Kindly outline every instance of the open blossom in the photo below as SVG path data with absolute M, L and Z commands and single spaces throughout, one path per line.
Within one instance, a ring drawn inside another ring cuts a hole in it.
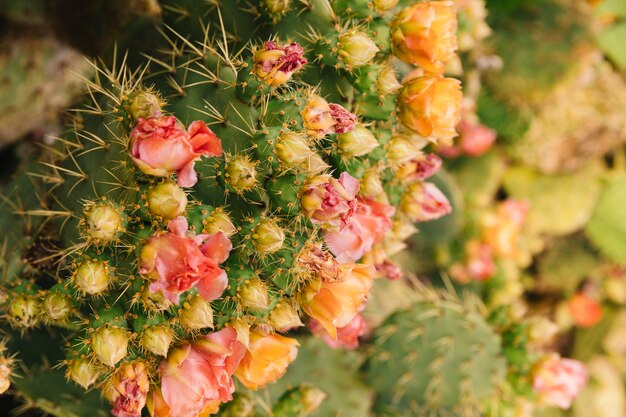
M 237 369 L 235 374 L 241 383 L 247 388 L 256 390 L 272 382 L 276 381 L 284 375 L 289 364 L 294 361 L 297 356 L 297 348 L 299 343 L 294 339 L 279 335 L 273 334 L 266 335 L 256 331 L 251 331 L 250 336 L 248 349 Z
M 395 212 L 395 207 L 374 200 L 358 197 L 356 208 L 343 227 L 338 230 L 328 231 L 325 235 L 325 240 L 330 250 L 337 258 L 339 262 L 353 262 L 358 260 L 365 254 L 370 251 L 375 243 L 381 242 L 385 234 L 392 227 L 391 218 Z
M 193 121 L 186 132 L 180 122 L 173 116 L 157 116 L 147 118 L 140 118 L 138 123 L 130 135 L 130 157 L 142 172 L 148 175 L 163 177 L 168 176 L 177 171 L 178 176 L 178 184 L 183 187 L 192 187 L 197 181 L 197 176 L 194 170 L 194 162 L 202 156 L 218 156 L 222 154 L 222 143 L 203 121 Z
M 574 324 L 579 327 L 590 327 L 595 325 L 602 319 L 603 315 L 602 305 L 594 298 L 584 292 L 579 292 L 571 297 L 567 302 L 568 308 Z
M 359 337 L 363 336 L 366 329 L 366 325 L 365 321 L 361 315 L 357 314 L 350 322 L 348 325 L 338 328 L 336 338 L 331 337 L 329 333 L 324 329 L 320 323 L 313 319 L 309 323 L 309 328 L 311 329 L 312 333 L 322 338 L 327 345 L 332 348 L 337 349 L 343 348 L 348 349 L 356 349 L 359 345 Z
M 340 105 L 335 103 L 329 103 L 318 95 L 313 94 L 308 99 L 301 113 L 304 125 L 309 135 L 315 138 L 320 138 L 328 134 L 333 133 L 341 134 L 352 131 L 356 125 L 357 117 Z
M 508 199 L 498 205 L 495 213 L 490 213 L 485 216 L 482 221 L 483 225 L 483 240 L 491 246 L 495 254 L 500 257 L 513 257 L 517 252 L 519 237 L 529 209 L 529 202 L 511 199 Z
M 367 300 L 375 274 L 374 266 L 362 264 L 343 265 L 346 269 L 345 279 L 338 282 L 326 282 L 321 279 L 312 282 L 304 291 L 302 303 L 304 311 L 318 322 L 332 338 L 337 338 L 337 329 L 347 326 L 361 310 Z
M 489 279 L 496 275 L 497 271 L 497 267 L 494 261 L 492 248 L 488 245 L 478 240 L 470 240 L 466 245 L 466 260 L 464 264 L 457 263 L 452 266 L 449 272 L 454 279 L 462 283 L 467 283 L 473 280 L 482 281 Z
M 412 221 L 417 222 L 430 221 L 435 220 L 450 213 L 452 209 L 450 203 L 446 197 L 434 184 L 426 182 L 419 182 L 410 186 L 402 198 L 401 209 Z
M 307 181 L 300 190 L 300 203 L 305 215 L 314 223 L 323 225 L 328 228 L 337 228 L 344 224 L 347 218 L 351 217 L 356 205 L 356 195 L 359 189 L 359 181 L 351 176 L 346 171 L 340 175 L 339 180 L 333 178 L 329 175 L 322 175 L 311 178 Z
M 194 238 L 190 236 L 187 231 L 188 225 L 185 217 L 177 217 L 170 222 L 168 232 L 156 234 L 150 238 L 142 250 L 140 260 L 140 273 L 153 281 L 150 285 L 150 293 L 161 291 L 166 298 L 173 303 L 177 303 L 181 293 L 195 287 L 205 300 L 210 301 L 220 297 L 227 285 L 227 275 L 218 265 L 227 259 L 232 248 L 231 242 L 223 233 L 219 232 L 213 235 L 199 235 Z
M 426 71 L 432 73 L 443 73 L 445 69 L 445 63 L 454 57 L 457 46 L 456 34 L 457 26 L 456 10 L 454 1 L 427 1 L 429 2 L 418 3 L 404 9 L 398 14 L 392 24 L 391 37 L 394 55 L 407 62 L 421 66 Z
M 116 371 L 109 382 L 109 387 L 107 395 L 113 404 L 112 414 L 117 417 L 140 417 L 142 410 L 146 404 L 147 395 L 149 388 L 148 372 L 145 361 L 135 361 L 122 364 Z
M 216 402 L 224 402 L 232 400 L 235 387 L 233 383 L 232 376 L 246 352 L 245 346 L 237 340 L 237 335 L 235 329 L 229 327 L 202 337 L 193 342 L 181 346 L 171 351 L 160 366 L 162 399 L 169 410 L 169 417 L 196 417 L 208 406 L 214 407 Z
M 277 86 L 285 83 L 291 78 L 292 74 L 302 67 L 308 61 L 303 56 L 303 49 L 299 44 L 294 42 L 283 46 L 271 41 L 265 42 L 263 48 L 255 52 L 254 59 L 254 67 L 253 72 L 266 84 L 272 86 Z
M 333 128 L 334 133 L 341 134 L 345 133 L 350 132 L 354 129 L 356 125 L 357 117 L 342 106 L 338 104 L 334 103 L 329 103 L 330 111 L 332 117 L 335 121 Z
M 546 357 L 536 364 L 533 370 L 533 389 L 538 393 L 540 400 L 549 405 L 557 406 L 563 409 L 569 409 L 573 401 L 588 381 L 588 373 L 584 364 L 576 360 L 561 358 L 557 354 L 553 354 Z
M 327 251 L 323 250 L 320 245 L 311 244 L 304 248 L 304 249 L 299 255 L 296 261 L 296 266 L 303 268 L 313 276 L 327 282 L 342 281 L 345 277 L 345 272 L 344 268 L 338 260 L 331 254 Z

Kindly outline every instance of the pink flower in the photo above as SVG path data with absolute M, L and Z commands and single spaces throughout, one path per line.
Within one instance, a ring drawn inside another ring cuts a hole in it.
M 265 83 L 272 86 L 278 86 L 288 81 L 293 73 L 308 62 L 303 56 L 303 48 L 297 43 L 293 42 L 283 46 L 271 41 L 264 43 L 264 47 L 256 52 L 254 56 L 254 73 Z
M 194 162 L 202 156 L 218 156 L 222 154 L 221 142 L 203 121 L 192 122 L 187 132 L 177 119 L 173 116 L 156 116 L 147 118 L 140 118 L 137 125 L 130 134 L 130 157 L 142 172 L 148 175 L 163 177 L 168 176 L 174 172 L 178 173 L 178 184 L 183 187 L 192 187 L 197 181 L 197 176 L 194 170 Z
M 496 275 L 497 269 L 493 259 L 492 249 L 489 245 L 476 241 L 471 241 L 467 246 L 468 257 L 467 266 L 467 270 L 471 278 L 478 281 L 484 281 Z
M 346 171 L 340 175 L 339 180 L 337 180 L 328 175 L 320 175 L 309 179 L 300 190 L 300 203 L 305 215 L 314 223 L 323 225 L 328 228 L 337 228 L 344 224 L 354 211 L 356 204 L 356 195 L 359 189 L 359 181 L 351 176 Z
M 538 393 L 541 400 L 549 405 L 557 406 L 563 409 L 567 409 L 571 407 L 572 402 L 582 389 L 588 380 L 588 373 L 584 364 L 576 360 L 560 358 L 558 354 L 553 354 L 546 357 L 536 364 L 533 371 L 533 389 Z
M 159 368 L 161 376 L 161 390 L 164 401 L 169 408 L 170 417 L 196 417 L 209 405 L 218 400 L 224 402 L 232 400 L 235 388 L 233 383 L 232 376 L 246 352 L 245 346 L 237 340 L 237 335 L 235 329 L 229 327 L 202 337 L 192 343 L 183 345 L 169 353 L 168 357 L 161 364 Z
M 382 241 L 385 233 L 391 228 L 392 224 L 390 219 L 395 213 L 395 208 L 387 204 L 359 197 L 357 201 L 356 209 L 352 215 L 346 219 L 343 227 L 336 231 L 330 231 L 325 234 L 325 240 L 330 250 L 337 258 L 338 262 L 353 262 L 359 259 L 365 254 L 371 250 L 373 245 Z
M 330 111 L 332 117 L 336 122 L 333 127 L 334 133 L 341 134 L 349 132 L 354 130 L 356 124 L 357 118 L 356 116 L 340 105 L 335 103 L 329 103 Z
M 112 414 L 117 417 L 141 417 L 141 410 L 145 407 L 149 386 L 148 371 L 144 362 L 139 361 L 128 362 L 120 366 L 109 381 L 109 390 L 108 395 L 113 403 L 113 407 Z
M 480 156 L 489 150 L 497 138 L 497 132 L 479 123 L 474 123 L 466 120 L 462 120 L 457 127 L 459 134 L 458 145 L 462 153 L 469 156 Z
M 311 329 L 312 333 L 322 338 L 327 345 L 332 348 L 337 349 L 343 348 L 348 349 L 356 349 L 359 345 L 359 338 L 365 333 L 366 327 L 365 319 L 358 313 L 350 322 L 348 325 L 336 329 L 337 332 L 336 339 L 331 336 L 318 321 L 312 319 L 309 323 L 309 328 Z
M 304 125 L 307 130 L 308 134 L 315 138 L 321 138 L 326 135 L 331 133 L 335 133 L 339 134 L 349 132 L 353 130 L 357 121 L 357 117 L 340 105 L 335 103 L 329 103 L 321 97 L 313 93 L 307 101 L 301 113 Z
M 420 182 L 412 184 L 402 198 L 401 209 L 412 221 L 417 222 L 431 221 L 437 219 L 450 213 L 452 208 L 447 198 L 434 184 L 426 182 Z
M 169 232 L 153 235 L 142 249 L 140 260 L 140 273 L 153 281 L 150 285 L 150 292 L 162 291 L 164 296 L 173 303 L 177 303 L 181 293 L 195 286 L 202 297 L 208 301 L 213 300 L 221 296 L 228 283 L 226 274 L 218 265 L 226 260 L 232 247 L 230 240 L 221 232 L 211 235 L 199 235 L 194 238 L 189 236 L 187 232 L 187 220 L 183 217 L 177 217 L 169 223 Z
M 402 278 L 404 274 L 400 266 L 395 263 L 388 258 L 379 263 L 375 264 L 376 271 L 381 275 L 390 280 L 398 280 Z

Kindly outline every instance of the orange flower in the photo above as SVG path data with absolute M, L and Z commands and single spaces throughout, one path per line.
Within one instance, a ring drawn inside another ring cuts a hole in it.
M 432 1 L 415 4 L 406 8 L 399 13 L 392 24 L 391 34 L 393 53 L 399 58 L 407 62 L 421 66 L 426 71 L 432 73 L 443 73 L 445 69 L 445 62 L 454 57 L 457 46 L 456 32 L 457 28 L 457 19 L 454 1 Z
M 279 379 L 285 374 L 288 366 L 297 357 L 297 347 L 299 344 L 296 340 L 279 335 L 271 334 L 265 335 L 256 331 L 250 332 L 250 337 L 248 350 L 239 365 L 235 373 L 240 382 L 247 388 L 255 390 Z
M 348 325 L 361 309 L 367 300 L 375 274 L 374 266 L 362 264 L 344 265 L 346 271 L 345 280 L 338 282 L 326 282 L 321 279 L 308 287 L 304 294 L 303 307 L 306 313 L 318 321 L 331 336 L 336 339 L 337 335 L 337 329 Z
M 594 326 L 596 324 L 603 318 L 603 312 L 601 304 L 599 302 L 583 292 L 581 292 L 572 296 L 568 301 L 568 308 L 573 321 L 576 326 L 585 328 Z
M 457 134 L 455 128 L 460 121 L 462 94 L 459 80 L 436 75 L 429 75 L 415 78 L 407 82 L 399 94 L 398 98 L 399 116 L 400 121 L 408 128 L 425 137 L 433 137 L 445 141 L 454 138 Z

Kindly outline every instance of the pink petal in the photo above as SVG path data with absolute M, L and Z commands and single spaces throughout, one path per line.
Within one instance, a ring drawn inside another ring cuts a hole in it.
M 218 298 L 222 295 L 228 284 L 228 280 L 225 271 L 216 267 L 216 272 L 218 273 L 203 277 L 196 285 L 197 290 L 200 294 L 205 300 L 210 301 L 214 300 Z
M 181 168 L 178 172 L 178 185 L 182 187 L 193 187 L 197 183 L 198 179 L 197 175 L 194 169 L 195 162 L 192 160 Z
M 187 219 L 183 216 L 179 216 L 169 221 L 168 227 L 169 231 L 177 235 L 182 237 L 186 237 L 188 230 L 188 223 Z
M 204 243 L 201 247 L 202 253 L 207 257 L 213 260 L 218 264 L 224 262 L 229 256 L 229 254 L 232 249 L 232 243 L 228 237 L 222 232 L 218 232 L 218 233 L 211 235 Z
M 357 194 L 359 190 L 360 184 L 359 180 L 353 177 L 347 172 L 342 172 L 339 178 L 340 183 L 351 197 L 354 198 Z

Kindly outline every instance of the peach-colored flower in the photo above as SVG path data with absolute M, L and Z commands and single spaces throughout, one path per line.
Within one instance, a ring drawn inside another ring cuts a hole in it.
M 324 281 L 329 282 L 340 281 L 345 278 L 345 273 L 344 269 L 338 260 L 330 253 L 322 249 L 320 245 L 312 244 L 305 247 L 303 251 L 299 255 L 296 260 L 296 266 L 304 269 L 315 277 L 320 278 Z
M 337 329 L 348 325 L 365 304 L 370 291 L 375 274 L 374 266 L 362 264 L 343 265 L 346 269 L 346 276 L 343 281 L 335 282 L 326 282 L 320 279 L 310 284 L 303 294 L 302 306 L 305 312 L 320 323 L 323 327 L 333 338 L 337 338 Z
M 391 37 L 394 55 L 403 60 L 420 66 L 426 71 L 432 73 L 443 73 L 445 69 L 445 63 L 454 57 L 457 46 L 457 40 L 456 36 L 457 24 L 456 10 L 454 1 L 429 1 L 415 4 L 402 10 L 396 17 L 392 24 Z
M 456 127 L 460 121 L 460 115 L 462 96 L 460 81 L 435 75 L 428 75 L 422 77 L 414 78 L 406 83 L 398 96 L 399 118 L 403 125 L 425 137 L 433 137 L 445 141 L 449 140 L 457 136 Z
M 336 229 L 344 224 L 354 211 L 356 204 L 356 195 L 359 189 L 359 181 L 351 176 L 347 172 L 343 172 L 337 180 L 328 175 L 322 175 L 311 178 L 300 188 L 300 203 L 305 215 L 315 224 L 320 224 L 327 228 L 331 228 Z
M 325 234 L 325 240 L 330 250 L 340 262 L 353 262 L 359 259 L 365 254 L 371 250 L 373 245 L 382 241 L 384 234 L 392 227 L 391 218 L 395 212 L 395 208 L 393 206 L 367 198 L 358 197 L 357 202 L 356 209 L 339 230 L 329 231 Z
M 533 370 L 533 388 L 539 395 L 540 400 L 549 405 L 557 406 L 563 409 L 569 409 L 572 402 L 582 389 L 586 383 L 588 378 L 588 373 L 584 364 L 576 360 L 560 358 L 558 354 L 553 354 L 545 357 L 540 362 L 536 364 Z
M 575 325 L 579 327 L 590 327 L 595 325 L 602 319 L 603 315 L 602 305 L 595 299 L 583 292 L 579 292 L 572 296 L 567 302 L 570 314 Z
M 285 83 L 291 78 L 292 74 L 302 67 L 308 61 L 303 56 L 303 49 L 299 44 L 294 42 L 284 45 L 280 45 L 271 41 L 265 42 L 263 48 L 255 52 L 254 59 L 254 67 L 253 72 L 266 84 L 272 86 L 277 86 Z
M 483 220 L 483 240 L 491 246 L 496 256 L 501 257 L 512 257 L 517 253 L 518 242 L 528 211 L 530 207 L 528 202 L 510 199 L 508 199 L 498 205 L 495 212 L 487 214 Z
M 308 99 L 301 113 L 304 125 L 307 130 L 308 134 L 315 138 L 320 138 L 331 133 L 345 133 L 353 130 L 356 124 L 357 117 L 340 105 L 335 103 L 329 103 L 318 95 L 313 94 Z
M 235 388 L 231 377 L 245 354 L 245 346 L 237 340 L 236 331 L 232 328 L 225 328 L 220 331 L 203 336 L 192 343 L 185 344 L 171 351 L 166 359 L 160 364 L 161 382 L 161 391 L 163 399 L 168 408 L 171 417 L 196 417 L 208 406 L 214 405 L 216 401 L 226 402 L 232 400 L 232 394 Z
M 135 361 L 122 364 L 116 371 L 109 382 L 109 388 L 107 394 L 108 398 L 113 404 L 112 414 L 117 417 L 141 417 L 141 410 L 145 407 L 149 387 L 148 372 L 145 361 Z
M 402 212 L 415 222 L 422 222 L 435 220 L 450 213 L 453 208 L 446 197 L 434 184 L 426 182 L 417 182 L 410 186 L 406 193 L 402 197 L 401 208 Z
M 162 291 L 163 295 L 173 303 L 177 303 L 181 293 L 195 287 L 205 300 L 210 301 L 220 297 L 227 285 L 226 273 L 218 265 L 226 260 L 232 247 L 230 240 L 221 232 L 211 235 L 199 235 L 194 238 L 189 236 L 187 230 L 187 220 L 183 217 L 177 217 L 170 222 L 168 232 L 160 233 L 153 235 L 142 249 L 140 260 L 140 273 L 153 281 L 150 285 L 150 292 Z
M 197 176 L 194 170 L 194 162 L 202 156 L 218 156 L 222 154 L 221 140 L 201 121 L 194 121 L 189 127 L 188 131 L 184 131 L 184 126 L 173 116 L 156 116 L 147 118 L 140 118 L 138 123 L 130 134 L 130 157 L 142 172 L 148 175 L 163 177 L 178 172 L 178 184 L 183 187 L 192 187 L 197 181 Z
M 332 348 L 337 349 L 343 348 L 348 349 L 356 349 L 359 345 L 359 337 L 364 335 L 366 328 L 366 322 L 360 314 L 357 314 L 350 322 L 348 325 L 338 328 L 337 331 L 336 338 L 333 338 L 323 327 L 319 322 L 313 319 L 309 323 L 309 327 L 312 333 L 322 338 L 326 344 Z
M 265 335 L 256 331 L 251 331 L 248 349 L 235 373 L 240 382 L 249 389 L 256 390 L 272 382 L 276 381 L 284 375 L 289 364 L 294 361 L 297 355 L 299 343 L 294 339 L 279 335 L 273 334 Z

